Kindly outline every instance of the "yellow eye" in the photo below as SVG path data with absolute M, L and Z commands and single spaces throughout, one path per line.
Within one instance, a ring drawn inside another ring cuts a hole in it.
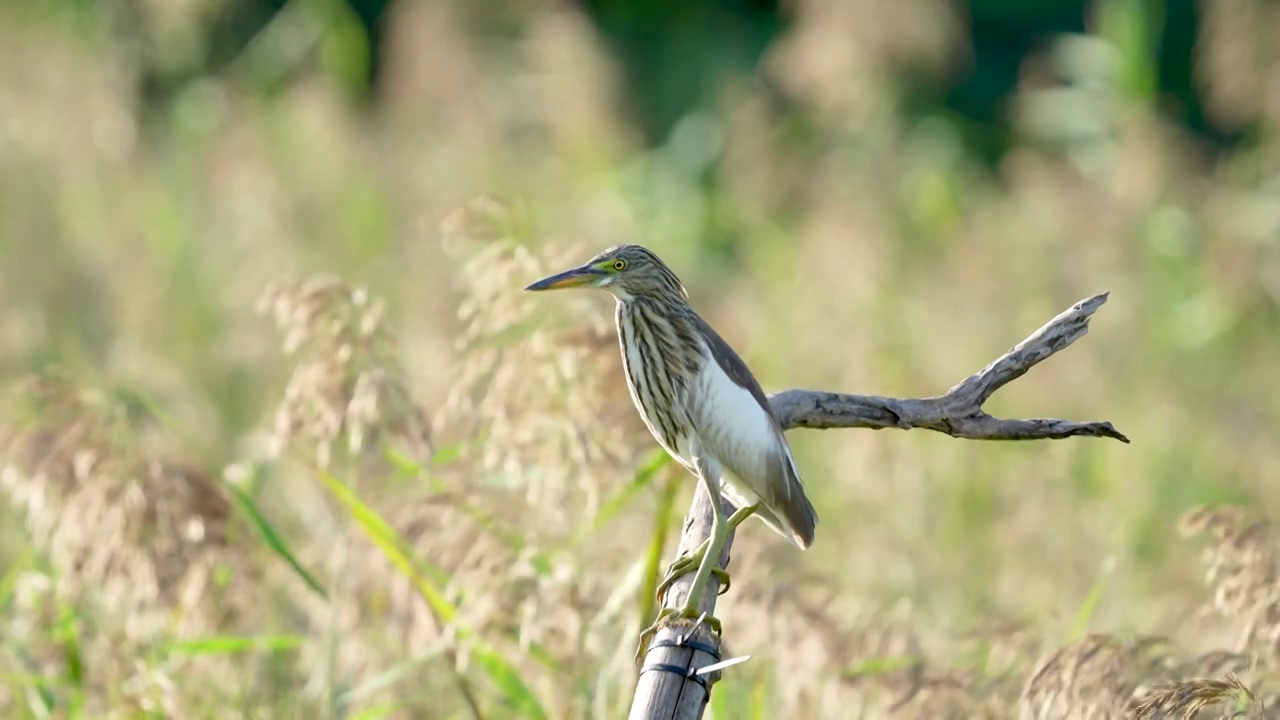
M 625 269 L 627 264 L 624 260 L 620 259 L 613 260 L 612 266 L 613 270 L 617 271 L 621 271 Z

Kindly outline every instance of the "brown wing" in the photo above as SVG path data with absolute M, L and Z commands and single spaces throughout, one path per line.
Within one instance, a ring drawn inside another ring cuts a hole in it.
M 762 506 L 758 512 L 762 520 L 803 549 L 808 547 L 814 539 L 817 521 L 817 514 L 805 493 L 783 432 L 774 415 L 766 395 L 746 365 L 732 348 L 701 318 L 695 316 L 695 321 L 715 361 L 733 383 L 748 391 L 768 417 L 777 435 L 777 452 L 768 453 L 762 482 L 753 483 L 752 490 L 761 496 Z

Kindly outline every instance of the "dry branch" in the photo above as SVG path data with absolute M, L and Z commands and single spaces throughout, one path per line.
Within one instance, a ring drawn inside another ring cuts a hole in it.
M 770 395 L 772 409 L 784 429 L 801 428 L 929 429 L 959 438 L 991 440 L 1059 439 L 1076 436 L 1106 437 L 1129 443 L 1129 439 L 1107 422 L 1079 422 L 1057 419 L 998 419 L 984 412 L 983 405 L 998 389 L 1025 374 L 1032 367 L 1065 348 L 1087 333 L 1089 319 L 1108 298 L 1106 292 L 1080 301 L 1056 317 L 986 367 L 952 387 L 945 395 L 927 398 L 905 399 L 794 389 Z M 640 676 L 629 717 L 633 720 L 694 720 L 701 717 L 718 672 L 702 678 L 690 673 L 720 661 L 720 639 L 703 624 L 694 630 L 688 622 L 660 630 L 646 652 Z M 713 515 L 710 500 L 700 485 L 685 521 L 678 553 L 690 551 L 710 536 Z M 676 580 L 663 600 L 664 607 L 680 608 L 690 591 L 692 572 Z M 713 615 L 720 581 L 712 574 L 699 609 Z M 717 565 L 727 567 L 732 539 L 731 535 Z M 686 643 L 677 645 L 687 635 Z

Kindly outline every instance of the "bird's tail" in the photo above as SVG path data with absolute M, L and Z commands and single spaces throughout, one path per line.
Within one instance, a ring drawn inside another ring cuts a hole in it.
M 818 517 L 816 511 L 806 494 L 793 461 L 788 451 L 785 456 L 777 458 L 770 480 L 765 486 L 766 493 L 761 494 L 756 513 L 767 525 L 801 549 L 806 549 L 814 542 Z
M 814 542 L 818 517 L 815 509 L 801 488 L 798 493 L 793 491 L 792 502 L 785 504 L 781 509 L 782 516 L 774 518 L 775 522 L 781 520 L 775 529 L 785 536 L 794 544 L 802 550 L 806 549 Z

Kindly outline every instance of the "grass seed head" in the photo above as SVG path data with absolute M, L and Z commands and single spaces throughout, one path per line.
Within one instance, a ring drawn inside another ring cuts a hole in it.
M 1278 582 L 1275 543 L 1271 523 L 1239 507 L 1200 507 L 1186 513 L 1181 520 L 1181 531 L 1185 537 L 1205 536 L 1209 541 L 1203 552 L 1207 583 L 1214 591 L 1212 609 L 1222 616 L 1240 624 L 1242 629 L 1237 651 L 1253 653 L 1270 667 L 1275 667 L 1280 658 L 1280 586 Z
M 329 468 L 335 449 L 364 460 L 389 447 L 417 462 L 426 462 L 431 452 L 431 423 L 407 388 L 397 355 L 394 335 L 384 328 L 385 303 L 333 277 L 322 274 L 302 282 L 282 281 L 268 288 L 259 301 L 259 311 L 271 314 L 282 339 L 283 353 L 296 359 L 265 444 L 268 457 L 278 457 L 289 447 L 306 448 L 320 467 Z
M 1164 683 L 1133 699 L 1126 710 L 1125 717 L 1140 720 L 1177 717 L 1192 720 L 1198 718 L 1264 718 L 1262 704 L 1234 673 L 1228 673 L 1220 678 L 1195 678 Z

